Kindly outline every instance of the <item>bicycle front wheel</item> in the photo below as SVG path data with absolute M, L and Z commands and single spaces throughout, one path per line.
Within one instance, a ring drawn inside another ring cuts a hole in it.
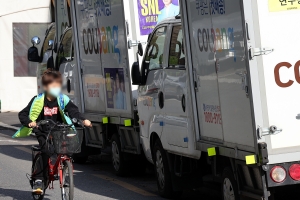
M 74 183 L 73 172 L 73 168 L 71 162 L 68 160 L 67 160 L 63 162 L 62 181 L 62 185 L 63 187 L 61 189 L 62 196 L 62 200 L 73 200 L 74 196 Z

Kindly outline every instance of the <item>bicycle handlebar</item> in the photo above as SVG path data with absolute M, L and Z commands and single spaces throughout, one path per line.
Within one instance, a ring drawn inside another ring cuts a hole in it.
M 81 120 L 79 120 L 75 118 L 74 119 L 73 117 L 72 122 L 71 124 L 60 124 L 58 121 L 58 123 L 53 121 L 52 119 L 42 120 L 37 123 L 37 126 L 44 125 L 51 123 L 53 126 L 54 128 L 54 126 L 63 127 L 70 127 L 76 124 L 77 124 L 82 127 L 84 127 L 84 126 Z

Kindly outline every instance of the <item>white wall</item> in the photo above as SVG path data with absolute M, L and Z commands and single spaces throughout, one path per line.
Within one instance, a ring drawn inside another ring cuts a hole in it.
M 2 112 L 11 111 L 19 111 L 26 106 L 32 97 L 37 94 L 37 82 L 35 77 L 14 77 L 13 46 L 13 40 L 12 23 L 17 22 L 40 23 L 45 23 L 50 22 L 50 0 L 12 0 L 1 2 L 0 11 L 0 42 L 1 46 L 0 51 L 0 98 L 1 102 Z

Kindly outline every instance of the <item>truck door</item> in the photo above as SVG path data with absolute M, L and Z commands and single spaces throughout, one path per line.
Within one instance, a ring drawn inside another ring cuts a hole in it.
M 61 38 L 61 40 L 58 46 L 57 57 L 56 59 L 58 63 L 59 69 L 62 75 L 63 79 L 63 93 L 68 95 L 75 105 L 80 106 L 80 91 L 78 82 L 78 70 L 76 66 L 76 59 L 74 59 L 73 30 L 72 28 L 67 28 Z
M 219 94 L 221 105 L 222 122 L 224 138 L 224 142 L 228 144 L 238 144 L 242 146 L 238 148 L 254 147 L 254 142 L 253 123 L 250 103 L 251 99 L 249 92 L 249 77 L 247 52 L 249 51 L 245 42 L 245 34 L 244 29 L 245 25 L 242 12 L 241 0 L 234 0 L 230 1 L 226 1 L 226 6 L 224 1 L 219 1 L 219 4 L 210 5 L 213 28 L 212 30 L 206 34 L 211 35 L 214 31 L 215 35 L 215 58 L 218 80 Z M 197 17 L 202 18 L 201 14 Z
M 163 92 L 163 68 L 165 65 L 165 59 L 164 54 L 166 39 L 167 30 L 167 26 L 164 25 L 159 27 L 154 31 L 146 49 L 146 50 L 143 62 L 143 68 L 147 69 L 147 78 L 145 86 L 140 86 L 138 90 L 139 91 L 138 104 L 139 115 L 141 123 L 141 131 L 142 137 L 148 138 L 150 133 L 155 132 L 160 136 L 162 132 L 163 115 L 162 114 L 163 105 L 158 101 L 162 98 Z
M 254 151 L 254 138 L 253 123 L 251 109 L 251 97 L 249 91 L 249 78 L 247 48 L 247 42 L 245 42 L 245 24 L 240 0 L 209 2 L 211 1 L 196 1 L 186 0 L 182 3 L 184 20 L 188 24 L 184 24 L 190 47 L 192 55 L 192 68 L 194 71 L 194 76 L 197 108 L 200 127 L 201 132 L 200 139 L 218 141 L 228 146 L 245 150 Z
M 77 37 L 74 42 L 77 43 L 78 49 L 77 48 L 79 59 L 79 67 L 82 71 L 82 85 L 84 101 L 84 113 L 105 113 L 105 103 L 106 105 L 104 93 L 105 89 L 105 80 L 102 69 L 102 65 L 100 57 L 101 45 L 101 39 L 100 28 L 98 28 L 98 14 L 103 14 L 98 12 L 97 8 L 95 7 L 93 3 L 86 1 L 76 1 L 71 4 L 75 6 L 71 9 L 74 10 L 76 18 L 74 18 L 74 25 Z M 101 16 L 106 18 L 108 16 Z
M 216 53 L 214 45 L 215 33 L 211 34 L 212 28 L 213 30 L 212 17 L 209 13 L 209 1 L 191 1 L 187 0 L 187 11 L 190 15 L 189 21 L 190 31 L 185 33 L 190 39 L 192 55 L 192 61 L 195 85 L 197 107 L 199 124 L 200 124 L 201 140 L 213 140 L 216 142 L 223 142 L 222 124 L 222 120 L 220 104 L 218 78 L 217 70 Z M 201 11 L 200 6 L 203 8 Z M 200 8 L 197 11 L 196 8 Z
M 167 49 L 168 62 L 167 66 L 164 70 L 163 88 L 164 102 L 164 110 L 163 108 L 164 118 L 163 137 L 166 137 L 166 141 L 171 145 L 188 148 L 188 141 L 187 136 L 188 126 L 187 115 L 185 111 L 186 93 L 186 77 L 185 60 L 185 56 L 183 38 L 183 32 L 181 24 L 176 24 L 178 25 L 170 26 L 171 38 L 170 44 Z
M 80 65 L 82 72 L 82 77 L 83 81 L 82 86 L 84 97 L 85 113 L 104 113 L 109 116 L 123 117 L 129 118 L 133 117 L 132 96 L 128 57 L 127 39 L 124 12 L 123 0 L 116 0 L 112 1 L 98 1 L 94 3 L 91 1 L 71 1 L 74 6 L 75 13 L 76 29 L 77 41 Z

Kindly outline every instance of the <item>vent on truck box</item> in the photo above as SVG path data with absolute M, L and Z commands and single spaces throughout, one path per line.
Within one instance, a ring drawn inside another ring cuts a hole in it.
M 121 141 L 122 151 L 135 154 L 140 154 L 141 149 L 140 148 L 140 137 L 138 132 L 135 132 L 134 128 L 132 127 L 120 127 L 119 130 L 120 137 Z
M 101 148 L 103 147 L 104 135 L 102 132 L 102 125 L 99 123 L 93 123 L 93 127 L 91 128 L 86 128 L 85 130 L 86 134 L 86 145 L 89 146 L 94 147 Z

